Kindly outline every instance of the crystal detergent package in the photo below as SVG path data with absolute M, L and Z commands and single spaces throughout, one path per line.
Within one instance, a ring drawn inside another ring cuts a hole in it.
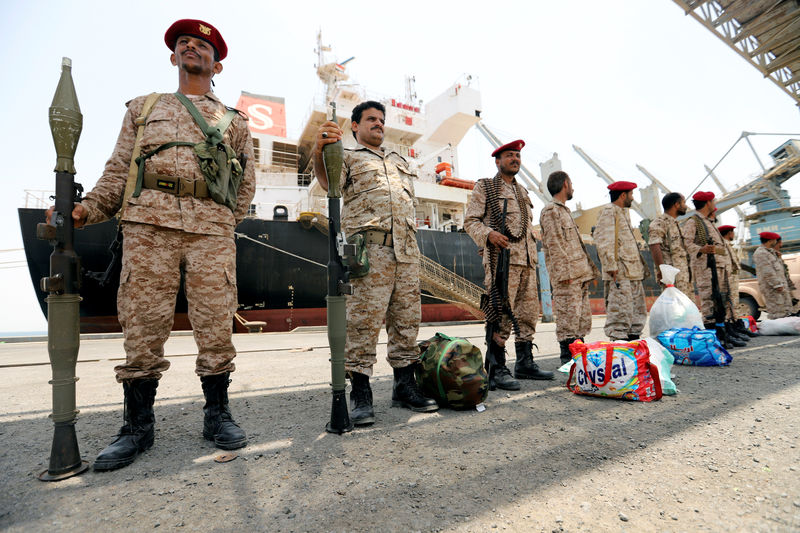
M 702 329 L 703 321 L 699 310 L 692 300 L 673 285 L 675 277 L 680 270 L 670 265 L 662 264 L 660 268 L 662 273 L 662 280 L 667 286 L 651 308 L 649 320 L 650 336 L 654 338 L 663 331 L 674 328 L 688 328 L 697 327 Z
M 678 328 L 667 330 L 658 335 L 657 339 L 661 345 L 668 349 L 673 356 L 675 364 L 698 366 L 725 366 L 731 363 L 732 357 L 719 342 L 714 331 L 695 327 L 690 329 Z
M 646 341 L 618 342 L 597 342 L 585 344 L 579 340 L 569 346 L 574 360 L 566 383 L 567 389 L 576 394 L 647 402 L 660 399 L 662 395 L 661 383 L 656 365 L 651 363 L 648 347 Z

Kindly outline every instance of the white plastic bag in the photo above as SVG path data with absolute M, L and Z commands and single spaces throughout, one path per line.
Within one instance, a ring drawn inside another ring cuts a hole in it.
M 772 320 L 764 320 L 757 324 L 760 335 L 800 335 L 800 317 L 786 317 Z
M 650 327 L 650 337 L 656 338 L 658 334 L 669 329 L 698 327 L 700 330 L 704 327 L 701 314 L 694 302 L 686 295 L 673 286 L 675 277 L 680 270 L 670 265 L 662 264 L 660 268 L 662 273 L 662 280 L 667 286 L 651 308 L 649 321 Z
M 654 338 L 645 338 L 650 354 L 650 362 L 657 366 L 663 395 L 675 395 L 678 391 L 673 380 L 672 369 L 674 361 L 673 355 Z

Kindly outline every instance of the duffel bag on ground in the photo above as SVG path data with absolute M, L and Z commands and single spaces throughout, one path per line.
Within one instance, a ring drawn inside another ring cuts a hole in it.
M 566 385 L 569 390 L 576 394 L 647 402 L 659 399 L 663 396 L 658 370 L 655 364 L 651 363 L 648 347 L 646 341 L 618 342 L 597 342 L 586 344 L 580 341 L 576 341 L 569 346 L 574 359 Z
M 417 382 L 423 394 L 436 400 L 439 405 L 457 409 L 470 409 L 485 401 L 488 394 L 488 376 L 484 368 L 481 351 L 464 338 L 453 338 L 438 332 L 433 338 L 419 343 L 421 354 L 421 363 L 417 368 Z
M 675 364 L 698 366 L 726 366 L 732 361 L 732 357 L 718 341 L 716 334 L 713 330 L 695 328 L 690 329 L 678 328 L 667 330 L 658 335 L 657 340 L 673 354 Z

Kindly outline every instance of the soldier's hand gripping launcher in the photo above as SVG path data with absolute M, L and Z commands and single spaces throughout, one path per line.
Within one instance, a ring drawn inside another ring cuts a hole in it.
M 344 259 L 355 254 L 355 246 L 347 243 L 341 230 L 340 201 L 342 195 L 340 182 L 344 155 L 342 141 L 325 144 L 322 155 L 328 182 L 329 258 L 327 265 L 328 290 L 326 298 L 327 308 L 327 330 L 331 355 L 332 391 L 332 402 L 330 422 L 326 426 L 326 431 L 339 434 L 351 431 L 354 427 L 349 415 L 346 398 L 346 385 L 344 364 L 345 356 L 344 352 L 346 336 L 346 295 L 354 293 L 344 263 Z M 335 103 L 331 102 L 333 123 L 337 121 Z
M 73 247 L 74 231 L 72 213 L 74 203 L 80 199 L 82 187 L 74 182 L 74 156 L 82 127 L 82 118 L 71 75 L 71 60 L 63 57 L 61 77 L 49 111 L 50 126 L 57 154 L 55 208 L 49 224 L 41 223 L 37 225 L 37 238 L 50 241 L 54 248 L 50 258 L 50 276 L 41 280 L 41 289 L 47 292 L 48 348 L 52 371 L 53 412 L 51 416 L 55 427 L 49 466 L 38 478 L 44 481 L 56 481 L 80 474 L 88 468 L 88 462 L 81 460 L 75 430 L 76 410 L 75 371 L 79 346 L 80 261 Z

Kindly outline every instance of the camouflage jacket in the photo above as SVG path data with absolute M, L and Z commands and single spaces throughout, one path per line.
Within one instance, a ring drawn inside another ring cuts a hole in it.
M 782 287 L 787 288 L 786 277 L 783 266 L 783 263 L 774 251 L 762 245 L 754 251 L 753 258 L 756 269 L 756 276 L 762 291 L 766 289 L 770 289 L 774 290 Z
M 374 150 L 359 144 L 355 149 L 344 149 L 344 162 L 341 180 L 343 187 L 343 205 L 341 225 L 346 235 L 368 230 L 375 230 L 391 233 L 396 260 L 401 263 L 412 263 L 419 260 L 419 251 L 416 239 L 416 223 L 414 181 L 417 173 L 410 169 L 407 161 L 394 151 Z
M 560 202 L 554 201 L 543 208 L 540 217 L 540 224 L 542 235 L 542 241 L 546 263 L 550 278 L 554 282 L 573 281 L 582 282 L 597 278 L 600 273 L 588 253 L 581 239 L 580 232 L 571 215 L 568 207 Z
M 731 267 L 731 257 L 719 231 L 713 223 L 706 217 L 699 213 L 688 218 L 683 224 L 682 233 L 689 257 L 693 268 L 705 269 L 707 264 L 705 255 L 699 251 L 706 244 L 713 244 L 715 247 L 716 263 L 718 269 L 725 269 L 730 271 Z M 702 221 L 707 242 L 703 242 L 703 231 L 698 231 L 697 221 Z
M 249 162 L 237 196 L 237 205 L 234 212 L 210 198 L 181 197 L 150 189 L 142 189 L 139 197 L 129 199 L 121 221 L 148 224 L 200 234 L 233 236 L 234 229 L 246 214 L 255 192 L 255 177 L 252 139 L 244 118 L 236 116 L 223 137 L 237 154 L 247 154 Z M 135 122 L 143 107 L 146 96 L 140 96 L 127 103 L 127 109 L 115 148 L 100 179 L 82 202 L 88 213 L 87 224 L 102 222 L 114 216 L 120 210 L 138 127 Z M 173 94 L 163 94 L 148 115 L 140 145 L 142 154 L 168 142 L 177 141 L 203 142 L 205 136 L 186 109 Z M 146 162 L 146 172 L 198 181 L 205 181 L 192 146 L 179 146 L 159 152 Z M 215 124 L 226 113 L 226 108 L 212 92 L 189 97 L 209 124 Z
M 518 235 L 521 229 L 522 217 L 519 203 L 514 191 L 515 186 L 524 207 L 528 212 L 528 225 L 525 235 L 519 241 L 510 244 L 510 264 L 517 265 L 537 266 L 538 260 L 535 237 L 533 232 L 532 205 L 527 190 L 514 179 L 511 184 L 503 182 L 498 199 L 502 207 L 502 199 L 508 199 L 506 221 L 506 225 L 510 232 Z M 486 188 L 492 179 L 482 179 L 476 183 L 466 210 L 464 229 L 481 249 L 485 248 L 488 244 L 488 236 L 493 230 L 490 226 L 490 213 L 487 203 L 487 195 Z M 490 254 L 483 253 L 483 264 L 489 264 Z
M 740 261 L 738 253 L 734 247 L 732 246 L 731 241 L 723 238 L 723 241 L 727 251 L 731 259 L 731 270 L 732 274 L 738 274 L 740 267 L 739 265 Z
M 680 228 L 676 219 L 665 213 L 662 213 L 651 222 L 649 226 L 649 244 L 659 244 L 662 252 L 664 263 L 675 266 L 688 265 L 689 260 L 688 255 Z
M 609 272 L 617 271 L 617 279 L 642 280 L 650 274 L 649 270 L 641 256 L 630 222 L 628 210 L 610 202 L 600 211 L 593 235 L 599 258 L 601 263 L 603 280 L 612 280 L 613 276 Z

